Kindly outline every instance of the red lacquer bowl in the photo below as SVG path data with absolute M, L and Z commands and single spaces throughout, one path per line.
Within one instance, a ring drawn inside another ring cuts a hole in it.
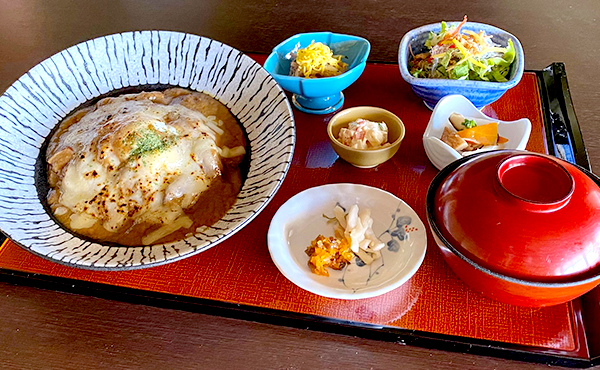
M 572 299 L 588 291 L 600 283 L 600 179 L 584 169 L 550 156 L 520 151 L 506 150 L 488 152 L 464 158 L 444 168 L 432 182 L 427 195 L 428 220 L 436 241 L 446 260 L 460 278 L 473 288 L 487 296 L 507 303 L 528 306 L 543 306 L 561 303 Z

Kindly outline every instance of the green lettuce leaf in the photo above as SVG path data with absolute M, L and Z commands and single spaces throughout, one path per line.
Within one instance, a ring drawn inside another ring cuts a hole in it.
M 465 62 L 455 66 L 450 72 L 449 74 L 448 74 L 451 79 L 455 79 L 459 80 L 466 79 L 468 78 L 470 69 L 468 63 L 469 62 Z

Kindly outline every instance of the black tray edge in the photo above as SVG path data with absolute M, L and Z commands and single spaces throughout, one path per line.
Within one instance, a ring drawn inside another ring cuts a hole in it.
M 579 165 L 591 172 L 591 166 L 588 160 L 587 151 L 584 144 L 583 137 L 575 112 L 567 80 L 567 75 L 564 63 L 555 62 L 541 71 L 535 71 L 538 78 L 538 83 L 544 118 L 548 148 L 549 153 L 563 159 Z M 594 365 L 600 364 L 600 324 L 597 323 L 600 316 L 600 308 L 598 304 L 600 297 L 600 286 L 582 297 L 581 319 L 586 329 L 587 345 L 591 360 Z
M 0 280 L 7 283 L 67 293 L 76 294 L 117 301 L 185 311 L 262 323 L 358 337 L 432 349 L 501 358 L 512 360 L 547 364 L 553 366 L 559 366 L 577 368 L 586 368 L 592 366 L 591 360 L 578 357 L 572 357 L 544 348 L 531 347 L 441 334 L 381 326 L 365 323 L 353 322 L 246 305 L 141 290 L 30 273 L 0 269 Z
M 165 308 L 176 309 L 225 317 L 278 325 L 394 342 L 405 345 L 487 356 L 559 366 L 578 368 L 587 368 L 600 364 L 600 345 L 596 331 L 586 337 L 586 343 L 578 343 L 586 347 L 588 358 L 573 357 L 542 348 L 489 341 L 359 323 L 257 307 L 161 293 L 150 292 L 141 290 L 9 270 L 0 268 L 0 280 L 8 283 L 127 302 Z M 568 86 L 564 63 L 553 63 L 544 69 L 533 71 L 537 76 L 549 153 L 556 156 L 591 170 L 578 121 L 575 113 Z M 597 312 L 588 312 L 593 310 L 600 311 L 597 303 L 599 287 L 581 298 L 581 324 L 586 327 L 594 323 L 593 318 L 599 317 Z M 7 238 L 0 232 L 0 246 Z
M 544 120 L 549 154 L 579 165 L 591 171 L 591 169 L 579 124 L 574 109 L 567 80 L 567 76 L 564 63 L 555 62 L 550 65 L 541 71 L 534 71 L 538 78 L 538 83 L 544 116 Z

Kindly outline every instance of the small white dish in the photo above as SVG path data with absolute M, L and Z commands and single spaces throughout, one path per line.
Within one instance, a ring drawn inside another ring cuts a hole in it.
M 526 117 L 515 121 L 503 121 L 489 117 L 484 114 L 473 105 L 468 99 L 461 95 L 450 95 L 441 99 L 436 105 L 433 111 L 427 127 L 423 136 L 423 143 L 427 156 L 434 166 L 440 170 L 452 162 L 461 158 L 464 156 L 495 149 L 508 149 L 525 150 L 531 131 L 531 122 Z M 469 152 L 461 153 L 457 151 L 442 141 L 441 137 L 445 127 L 453 128 L 449 120 L 450 115 L 455 112 L 459 113 L 468 118 L 474 118 L 479 122 L 498 122 L 498 134 L 509 140 L 500 147 L 485 147 L 481 149 Z
M 413 209 L 400 199 L 392 194 L 377 188 L 355 184 L 329 184 L 308 189 L 295 195 L 280 207 L 272 219 L 268 233 L 268 247 L 272 260 L 283 275 L 296 285 L 312 293 L 331 298 L 346 299 L 358 299 L 374 297 L 388 292 L 400 286 L 413 276 L 420 266 L 425 256 L 427 244 L 425 226 Z M 361 208 L 371 208 L 374 232 L 386 245 L 382 250 L 382 257 L 371 264 L 360 266 L 354 262 L 339 271 L 329 268 L 329 277 L 317 275 L 311 272 L 305 250 L 318 235 L 328 237 L 334 234 L 333 225 L 322 215 L 333 216 L 333 207 L 339 203 L 344 209 L 356 204 Z

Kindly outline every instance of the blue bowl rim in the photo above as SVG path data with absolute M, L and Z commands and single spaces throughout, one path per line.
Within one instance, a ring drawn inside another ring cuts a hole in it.
M 370 42 L 365 38 L 358 36 L 346 34 L 336 33 L 328 31 L 319 32 L 299 33 L 284 40 L 274 47 L 269 55 L 263 64 L 263 68 L 275 78 L 279 79 L 292 81 L 296 80 L 317 81 L 341 79 L 355 69 L 366 64 L 371 48 Z M 327 77 L 316 79 L 309 79 L 301 77 L 279 74 L 265 67 L 268 61 L 277 57 L 279 49 L 288 42 L 303 36 L 313 36 L 315 35 L 343 36 L 347 38 L 347 41 L 360 41 L 364 42 L 366 46 L 366 50 L 361 57 L 359 62 L 352 68 L 337 76 Z
M 524 70 L 524 52 L 521 44 L 517 37 L 506 31 L 492 25 L 474 22 L 467 22 L 468 26 L 475 27 L 486 28 L 494 31 L 491 35 L 504 35 L 512 39 L 517 56 L 517 70 L 513 78 L 505 82 L 494 82 L 486 81 L 464 80 L 440 79 L 418 78 L 414 77 L 409 73 L 405 50 L 408 48 L 409 43 L 414 37 L 423 33 L 432 31 L 433 29 L 441 27 L 441 21 L 416 28 L 406 33 L 401 40 L 398 51 L 398 62 L 401 74 L 404 80 L 412 85 L 427 87 L 432 86 L 449 85 L 449 87 L 470 88 L 479 88 L 489 90 L 507 90 L 513 87 L 521 80 Z M 455 25 L 461 22 L 445 22 L 449 25 Z

